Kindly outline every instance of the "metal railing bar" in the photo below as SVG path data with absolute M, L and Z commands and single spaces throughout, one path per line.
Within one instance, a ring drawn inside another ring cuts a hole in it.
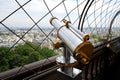
M 82 10 L 81 16 L 79 20 L 78 27 L 79 30 L 80 28 L 80 26 L 82 18 L 83 15 L 86 10 L 85 10 L 90 1 L 91 0 L 88 0 L 84 7 L 83 12 Z
M 111 34 L 111 31 L 112 25 L 116 17 L 120 14 L 120 9 L 115 15 L 111 21 L 110 24 L 109 32 L 107 33 Z M 108 34 L 107 40 L 108 40 L 109 36 Z
M 83 26 L 85 18 L 90 7 L 94 1 L 95 0 L 92 0 L 87 9 L 84 15 L 83 19 L 84 20 L 80 22 L 82 22 L 80 28 L 81 26 L 81 31 L 83 31 Z
M 23 73 L 25 73 L 29 70 L 24 69 L 26 68 L 31 70 L 35 72 L 34 70 L 37 68 L 41 67 L 42 64 L 44 67 L 46 65 L 52 64 L 50 63 L 55 63 L 55 61 L 56 57 L 59 57 L 57 56 L 54 56 L 48 59 L 52 62 L 48 62 L 48 60 L 47 63 L 45 63 L 44 62 L 46 61 L 46 60 L 46 59 L 39 61 L 28 64 L 24 65 L 25 68 L 20 69 L 22 68 L 21 67 L 15 68 L 8 71 L 7 71 L 0 73 L 0 78 L 3 79 L 8 79 L 12 77 L 15 77 L 16 72 L 19 72 L 17 71 L 21 69 L 21 71 L 21 72 L 17 74 L 19 75 Z M 44 63 L 44 64 L 45 65 L 43 65 L 43 63 Z M 39 71 L 39 70 L 38 69 L 38 71 Z M 16 75 L 16 77 L 17 77 L 17 76 Z
M 34 74 L 28 77 L 24 78 L 24 80 L 29 80 L 27 79 L 31 80 L 34 79 L 39 78 L 52 72 L 59 68 L 60 67 L 56 65 L 54 66 L 49 68 L 39 72 L 36 73 L 38 74 Z

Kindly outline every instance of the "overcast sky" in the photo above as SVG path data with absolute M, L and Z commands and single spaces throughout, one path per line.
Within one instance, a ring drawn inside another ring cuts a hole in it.
M 6 26 L 11 27 L 32 27 L 30 26 L 34 25 L 33 21 L 28 17 L 22 9 L 20 9 L 12 15 L 3 22 Z M 44 15 L 48 13 L 48 10 L 43 1 L 44 0 L 31 0 L 28 4 L 23 7 L 32 18 L 35 22 L 36 22 L 41 19 Z M 0 0 L 0 21 L 1 21 L 11 13 L 17 9 L 19 8 L 19 6 L 15 0 Z M 52 15 L 56 17 L 61 20 L 65 15 L 66 17 L 66 13 L 63 3 L 61 5 L 56 8 L 56 9 L 52 11 Z M 77 0 L 67 0 L 65 1 L 65 5 L 66 7 L 68 12 L 72 10 L 72 9 L 76 7 L 77 2 L 76 2 Z M 42 19 L 38 25 L 41 27 L 51 27 L 50 22 L 49 24 L 49 20 L 51 17 L 50 13 L 49 15 L 48 15 L 43 19 Z M 47 4 L 50 10 L 54 8 L 57 4 L 58 4 L 63 0 L 45 0 L 45 1 Z M 95 0 L 97 1 L 96 6 L 92 6 L 89 11 L 89 14 L 94 12 L 93 11 L 93 10 L 99 8 L 103 3 L 103 1 L 104 1 L 105 4 L 105 2 L 104 0 L 100 0 Z M 77 9 L 70 14 L 70 18 L 73 22 L 78 16 L 78 13 Z M 112 4 L 107 4 L 107 3 L 103 6 L 102 11 L 103 11 L 109 7 L 107 6 L 114 6 L 115 9 L 119 4 L 114 5 L 115 0 L 112 0 L 111 3 Z M 79 13 L 81 13 L 87 0 L 78 0 L 78 4 L 79 3 L 83 3 L 78 7 L 80 7 L 79 9 Z M 94 16 L 98 17 L 96 16 L 100 14 L 102 13 L 100 13 L 101 9 L 100 8 L 97 12 L 96 10 L 96 15 L 94 15 L 90 17 L 91 21 L 92 21 Z M 18 0 L 18 2 L 22 5 L 29 0 Z M 108 12 L 114 8 L 112 7 L 110 7 L 108 11 Z M 102 16 L 106 15 L 106 13 L 103 13 Z M 106 2 L 108 1 L 109 1 L 111 0 L 106 0 Z M 109 17 L 108 14 L 107 16 Z M 97 8 L 94 8 L 95 7 Z M 77 27 L 77 24 L 76 25 Z
M 28 4 L 23 7 L 27 12 L 34 20 L 36 22 L 41 19 L 44 15 L 48 13 L 48 10 L 43 1 L 44 0 L 31 0 Z M 3 23 L 9 27 L 30 27 L 34 24 L 30 19 L 25 13 L 22 9 L 19 9 L 18 11 L 13 14 L 13 15 L 6 19 Z M 2 20 L 7 16 L 14 11 L 19 8 L 19 6 L 15 0 L 0 0 L 0 21 Z M 55 16 L 59 18 L 60 19 L 62 19 L 66 14 L 63 4 L 62 4 L 58 7 L 52 12 L 53 16 Z M 45 27 L 52 26 L 49 24 L 49 20 L 51 17 L 50 13 L 49 15 L 48 15 L 42 20 L 41 21 L 38 25 L 42 27 L 42 26 Z M 54 8 L 57 4 L 61 2 L 63 0 L 46 0 L 46 2 L 50 10 Z M 67 0 L 66 2 L 67 10 L 69 11 L 75 7 L 76 5 L 76 1 L 72 0 Z M 18 2 L 22 5 L 29 0 L 18 0 Z

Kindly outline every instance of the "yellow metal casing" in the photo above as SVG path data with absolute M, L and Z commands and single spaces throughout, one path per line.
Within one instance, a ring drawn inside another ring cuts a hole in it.
M 86 42 L 82 42 L 79 46 L 78 44 L 78 48 L 77 46 L 73 54 L 76 60 L 79 61 L 80 61 L 84 64 L 88 64 L 91 56 L 93 52 L 94 47 L 93 46 L 91 42 L 89 41 L 84 41 Z M 77 54 L 80 54 L 80 56 L 77 56 Z

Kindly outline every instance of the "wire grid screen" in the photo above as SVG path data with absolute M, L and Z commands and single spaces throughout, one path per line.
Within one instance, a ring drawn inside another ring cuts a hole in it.
M 83 32 L 89 33 L 94 44 L 98 44 L 97 43 L 102 41 L 105 40 L 110 40 L 112 39 L 120 36 L 119 31 L 120 30 L 119 25 L 119 18 L 120 0 L 92 0 L 89 5 L 91 6 L 89 7 L 88 8 L 87 13 L 83 16 L 85 16 L 83 20 L 81 21 L 81 25 L 83 26 L 79 26 Z
M 28 41 L 32 42 L 36 42 L 39 46 L 37 48 L 30 45 L 31 44 L 26 44 L 35 50 L 39 49 L 39 47 L 48 47 L 52 49 L 52 45 L 53 41 L 57 39 L 56 32 L 56 30 L 50 25 L 49 20 L 52 17 L 57 17 L 60 21 L 65 18 L 71 22 L 75 28 L 77 28 L 81 31 L 80 29 L 83 29 L 83 32 L 88 33 L 90 34 L 92 39 L 94 43 L 97 43 L 99 40 L 104 39 L 104 35 L 108 34 L 109 26 L 111 20 L 115 14 L 119 9 L 119 0 L 105 0 L 107 1 L 101 0 L 4 0 L 6 1 L 2 0 L 0 2 L 1 3 L 0 12 L 1 17 L 0 18 L 0 32 L 3 33 L 4 33 L 4 35 L 0 35 L 0 45 L 2 46 L 6 46 L 6 45 L 10 47 L 11 48 L 7 50 L 7 54 L 8 53 L 17 46 L 17 45 L 26 43 Z M 112 34 L 114 33 L 116 34 L 113 34 L 118 36 L 119 30 L 117 29 L 119 24 L 119 20 L 118 16 L 117 16 L 114 21 L 113 25 L 112 26 Z M 86 15 L 84 14 L 87 2 L 92 4 L 90 5 Z M 45 62 L 50 61 L 47 56 Z M 80 21 L 80 17 L 81 18 L 84 17 L 83 22 L 82 20 Z M 46 56 L 44 53 L 40 55 Z M 113 26 L 115 31 L 115 33 L 113 30 Z M 21 66 L 24 67 L 24 64 Z M 80 23 L 80 27 L 79 24 L 79 22 Z M 82 27 L 81 25 L 82 23 Z
M 25 68 L 29 70 L 31 70 L 24 66 L 26 63 L 28 64 L 27 60 L 30 59 L 25 55 L 34 56 L 36 55 L 34 54 L 40 54 L 40 56 L 34 59 L 39 58 L 38 60 L 46 59 L 44 63 L 43 61 L 43 65 L 48 62 L 50 62 L 49 57 L 50 57 L 48 54 L 48 56 L 42 52 L 42 50 L 45 51 L 44 49 L 41 49 L 40 53 L 39 52 L 39 49 L 42 47 L 47 47 L 51 49 L 53 49 L 52 44 L 54 40 L 58 39 L 56 33 L 56 31 L 53 26 L 51 26 L 49 22 L 50 18 L 54 16 L 58 18 L 60 21 L 65 18 L 70 21 L 74 24 L 76 24 L 76 29 L 77 27 L 77 26 L 81 12 L 80 13 L 79 8 L 80 6 L 82 10 L 83 9 L 85 4 L 86 4 L 87 0 L 78 0 L 74 1 L 70 0 L 4 0 L 6 1 L 2 0 L 0 2 L 1 3 L 0 12 L 1 17 L 0 18 L 0 46 L 6 46 L 9 47 L 5 52 L 6 53 L 3 57 L 3 53 L 5 53 L 1 51 L 1 60 L 6 63 L 5 65 L 1 66 L 1 69 L 2 71 L 7 70 L 6 68 L 10 67 L 10 69 L 21 66 L 20 70 L 16 73 L 18 73 L 23 69 L 21 68 Z M 30 44 L 33 43 L 37 44 L 37 47 L 32 45 Z M 27 46 L 22 48 L 22 50 L 19 50 L 22 46 L 23 45 Z M 8 57 L 12 55 L 9 54 L 13 54 L 12 56 L 15 58 Z M 11 58 L 9 60 L 5 59 L 7 55 L 7 58 Z M 17 55 L 20 54 L 24 54 L 24 56 Z M 17 53 L 16 55 L 15 52 L 12 50 L 15 50 Z M 29 55 L 28 52 L 29 52 L 33 53 Z M 33 59 L 31 56 L 30 61 Z M 22 59 L 25 62 L 21 62 Z M 26 48 L 27 47 L 30 47 L 30 49 Z M 34 50 L 36 52 L 31 52 Z M 39 68 L 42 68 L 42 65 L 40 65 L 41 67 Z M 16 47 L 19 46 L 20 44 L 20 47 Z M 46 52 L 49 53 L 50 51 Z M 17 63 L 17 66 L 13 66 L 16 65 Z M 3 48 L 0 49 L 4 49 L 4 47 Z M 11 63 L 10 64 L 10 65 L 7 64 Z M 7 65 L 7 67 L 4 66 Z M 27 42 L 32 42 L 30 43 Z

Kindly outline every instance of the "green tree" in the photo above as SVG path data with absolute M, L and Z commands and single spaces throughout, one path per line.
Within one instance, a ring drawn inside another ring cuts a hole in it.
M 21 45 L 23 44 L 18 45 L 15 49 L 15 51 L 19 54 L 24 55 L 25 56 L 30 54 L 28 53 L 34 52 L 36 50 L 38 46 L 28 41 L 26 41 L 25 44 Z
M 44 47 L 40 49 L 40 56 L 41 54 L 44 58 L 48 58 L 56 55 L 58 53 L 56 53 L 52 50 L 46 47 Z
M 39 56 L 40 56 L 38 52 L 31 52 L 29 55 L 29 61 L 28 59 L 29 63 L 31 63 L 39 60 Z
M 0 71 L 4 71 L 8 69 L 9 69 L 9 67 L 8 58 L 10 54 L 9 53 L 9 47 L 2 47 L 4 46 L 0 47 Z
M 12 49 L 11 49 L 8 47 L 0 47 L 0 60 L 1 58 L 0 63 L 0 72 L 3 71 L 14 68 L 30 63 L 46 58 L 48 58 L 56 55 L 56 53 L 52 50 L 46 47 L 40 48 L 42 47 L 38 47 L 38 45 L 36 45 L 30 42 L 26 42 L 26 43 L 22 45 L 22 44 L 19 45 Z
M 9 64 L 7 59 L 6 58 L 2 58 L 0 61 L 0 72 L 5 71 L 9 69 Z
M 10 68 L 14 68 L 20 66 L 21 66 L 21 60 L 22 56 L 18 54 L 14 54 L 12 57 L 12 58 L 9 62 Z
M 4 46 L 0 47 L 0 59 L 4 57 L 6 57 L 6 59 L 9 55 L 10 48 L 9 47 L 5 47 Z

